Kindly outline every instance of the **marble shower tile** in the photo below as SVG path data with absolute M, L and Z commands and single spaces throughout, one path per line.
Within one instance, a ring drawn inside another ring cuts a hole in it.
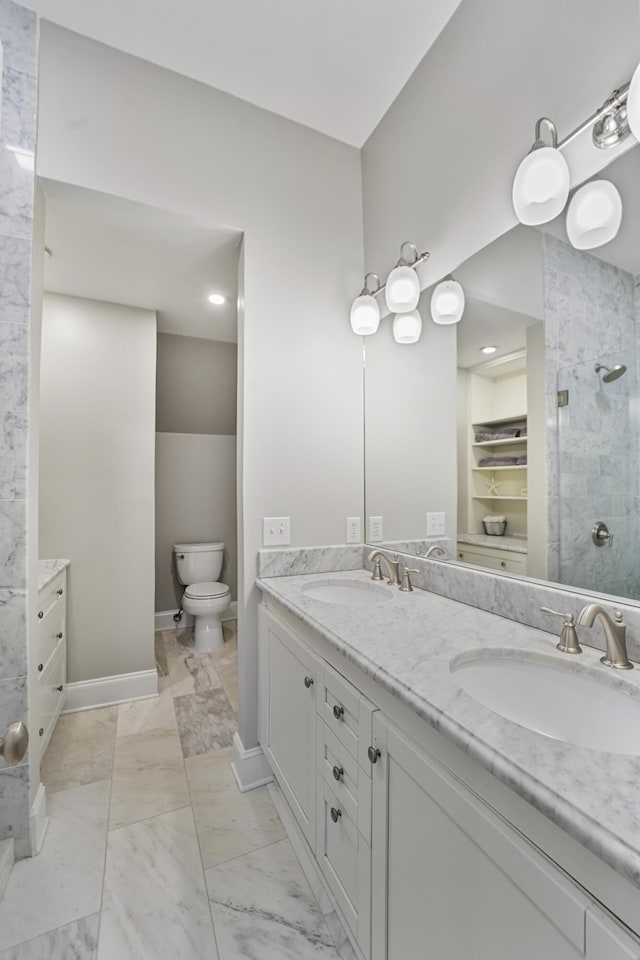
M 60 716 L 41 766 L 41 778 L 49 795 L 105 779 L 112 774 L 118 707 L 106 707 Z
M 10 151 L 4 146 L 0 146 L 0 234 L 27 239 L 31 239 L 33 222 L 34 184 L 34 174 L 32 170 L 24 169 L 17 161 L 15 152 Z
M 182 752 L 185 758 L 230 746 L 237 727 L 237 719 L 223 689 L 205 691 L 173 698 Z
M 0 681 L 0 736 L 3 736 L 9 724 L 17 720 L 21 720 L 28 724 L 27 678 L 24 676 Z M 0 757 L 0 770 L 7 767 L 6 761 Z
M 19 324 L 28 324 L 30 315 L 31 251 L 31 242 L 27 239 L 20 239 L 8 236 L 0 235 L 0 321 Z
M 37 71 L 37 18 L 35 13 L 16 3 L 6 2 L 0 5 L 0 39 L 2 43 L 5 68 L 16 70 L 35 75 Z
M 0 834 L 0 840 L 11 837 L 15 839 L 15 852 L 16 858 L 30 856 L 29 825 L 30 795 L 29 790 L 29 765 L 27 761 L 17 766 L 0 768 L 0 810 L 2 810 L 2 826 Z
M 16 410 L 26 408 L 27 398 L 28 372 L 28 325 L 21 323 L 10 323 L 2 321 L 0 325 L 0 410 Z M 0 163 L 0 184 L 2 172 Z
M 98 934 L 100 915 L 95 914 L 67 924 L 49 932 L 40 935 L 0 953 L 0 960 L 63 960 L 95 960 L 97 950 Z
M 100 910 L 107 831 L 107 817 L 109 801 L 109 781 L 102 781 L 53 795 L 48 801 L 49 825 L 45 842 L 39 856 L 15 863 L 0 908 L 0 949 L 5 949 L 96 913 Z
M 24 590 L 8 587 L 4 588 L 0 587 L 0 661 L 3 665 L 3 669 L 8 676 L 20 676 L 27 674 L 26 635 L 26 596 Z
M 117 738 L 114 761 L 110 815 L 110 830 L 188 805 L 190 801 L 179 738 L 176 731 L 155 730 Z
M 105 873 L 104 898 L 98 950 L 98 960 L 155 960 L 162 957 L 189 960 L 216 960 L 218 958 L 191 808 L 184 808 L 112 831 L 109 835 Z
M 232 757 L 231 747 L 189 758 L 185 763 L 203 866 L 207 868 L 284 839 L 285 831 L 265 786 L 243 794 L 239 792 L 230 764 Z
M 27 430 L 26 411 L 13 412 L 0 410 L 0 500 L 18 500 L 26 498 L 26 442 Z
M 220 960 L 316 960 L 321 957 L 338 960 L 338 954 L 327 926 L 314 901 L 305 878 L 288 841 L 283 841 L 209 869 L 205 873 L 216 934 Z
M 11 587 L 15 589 L 24 589 L 26 585 L 26 500 L 14 500 L 12 501 L 0 501 L 0 587 Z
M 2 125 L 0 129 L 1 142 L 10 150 L 14 148 L 34 154 L 36 138 L 36 113 L 37 81 L 34 75 L 8 67 L 3 71 L 2 82 Z
M 170 690 L 166 690 L 157 696 L 122 704 L 118 707 L 117 734 L 118 738 L 134 734 L 158 730 L 175 731 L 177 727 L 172 694 Z

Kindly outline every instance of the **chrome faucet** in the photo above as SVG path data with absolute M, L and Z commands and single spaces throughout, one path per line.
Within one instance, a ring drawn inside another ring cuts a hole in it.
M 429 558 L 433 556 L 446 556 L 446 552 L 439 544 L 435 544 L 428 548 L 428 549 L 424 555 L 424 558 Z
M 400 565 L 398 554 L 393 554 L 392 559 L 380 550 L 373 550 L 368 557 L 369 562 L 374 562 L 374 570 L 372 576 L 372 580 L 380 580 L 384 579 L 381 568 L 381 560 L 385 561 L 388 571 L 388 584 L 399 586 L 401 582 L 399 569 Z
M 576 625 L 585 626 L 591 628 L 597 618 L 601 621 L 607 644 L 606 654 L 600 661 L 607 666 L 619 669 L 632 669 L 633 665 L 627 657 L 626 642 L 626 628 L 620 611 L 615 611 L 613 619 L 601 605 L 594 603 L 585 606 L 578 615 Z

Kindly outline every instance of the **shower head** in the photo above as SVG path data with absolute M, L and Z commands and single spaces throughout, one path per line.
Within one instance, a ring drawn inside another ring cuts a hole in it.
M 595 372 L 598 373 L 602 370 L 606 371 L 602 377 L 602 381 L 605 383 L 609 383 L 614 381 L 621 377 L 626 371 L 626 366 L 622 364 L 616 364 L 612 369 L 598 363 L 595 366 Z

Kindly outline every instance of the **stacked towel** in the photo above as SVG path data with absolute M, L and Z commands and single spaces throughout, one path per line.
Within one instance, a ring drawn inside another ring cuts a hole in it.
M 490 456 L 481 459 L 479 462 L 479 467 L 485 467 L 493 466 L 495 467 L 502 466 L 527 465 L 527 456 L 522 456 L 518 457 L 514 456 Z
M 477 430 L 475 434 L 475 442 L 485 442 L 503 439 L 507 439 L 518 438 L 522 436 L 522 428 L 502 428 L 493 430 L 489 429 Z

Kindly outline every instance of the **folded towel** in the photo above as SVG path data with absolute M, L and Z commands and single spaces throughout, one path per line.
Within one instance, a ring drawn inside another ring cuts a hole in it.
M 517 464 L 520 465 L 526 465 L 527 463 L 527 456 L 522 456 L 517 458 Z
M 479 466 L 483 467 L 494 466 L 500 466 L 517 465 L 522 458 L 506 456 L 491 456 L 483 458 L 479 461 Z
M 495 440 L 517 438 L 521 437 L 522 433 L 522 428 L 500 428 L 502 429 L 490 430 L 478 430 L 475 434 L 475 442 L 485 442 Z

